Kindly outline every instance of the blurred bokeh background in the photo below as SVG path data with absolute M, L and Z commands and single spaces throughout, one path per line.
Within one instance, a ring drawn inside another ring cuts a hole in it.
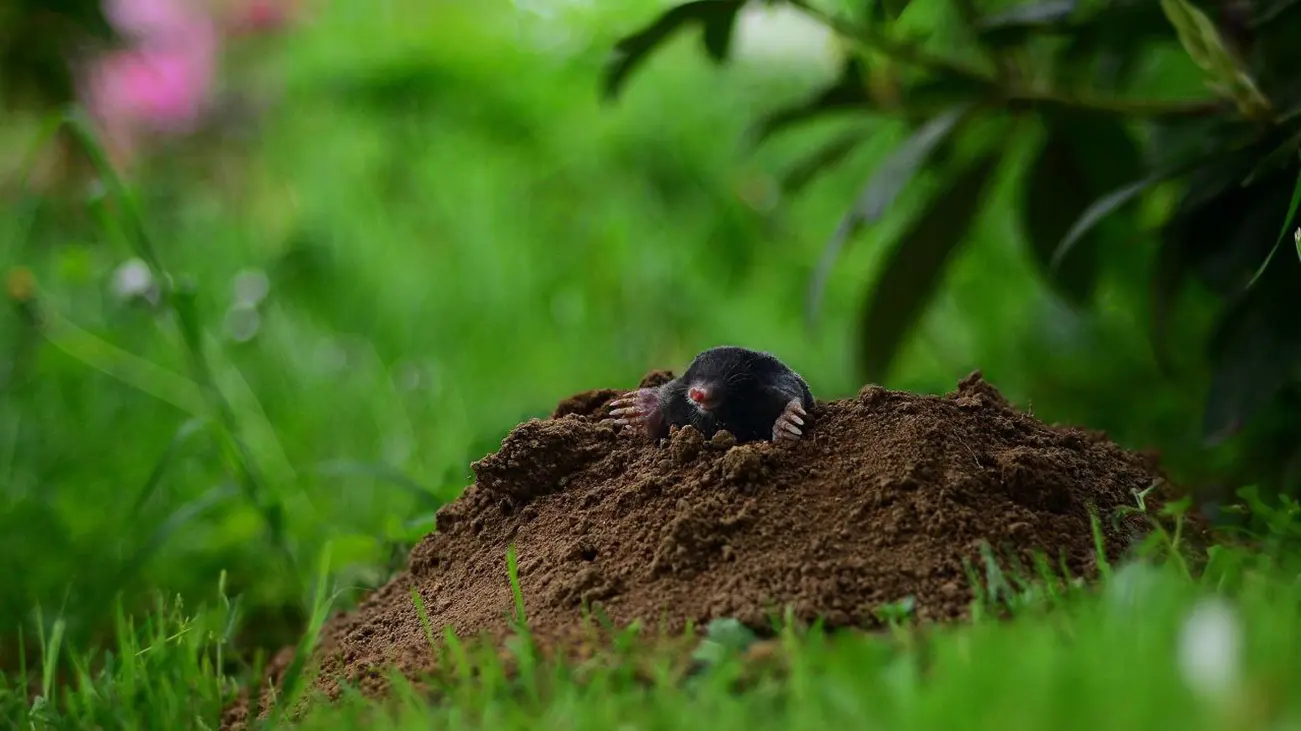
M 752 3 L 739 11 L 727 64 L 711 63 L 694 33 L 683 33 L 648 59 L 611 103 L 599 91 L 612 47 L 670 6 L 649 0 L 332 0 L 5 0 L 1 3 L 0 250 L 8 296 L 0 333 L 0 660 L 13 664 L 12 630 L 62 611 L 71 637 L 90 642 L 108 628 L 115 595 L 132 607 L 152 587 L 192 597 L 211 596 L 224 570 L 230 592 L 244 595 L 246 643 L 270 647 L 294 637 L 314 557 L 327 540 L 351 590 L 380 584 L 433 523 L 433 512 L 471 481 L 470 462 L 492 451 L 512 427 L 582 389 L 632 386 L 649 368 L 682 368 L 699 349 L 724 342 L 771 350 L 804 374 L 819 398 L 849 397 L 865 383 L 862 353 L 875 347 L 861 312 L 896 239 L 928 211 L 936 176 L 924 174 L 836 257 L 814 327 L 806 315 L 809 286 L 827 244 L 871 174 L 920 122 L 896 112 L 855 116 L 862 142 L 796 192 L 782 182 L 829 138 L 818 124 L 788 130 L 759 146 L 745 144 L 762 115 L 804 99 L 840 76 L 850 44 L 796 9 Z M 1171 361 L 1161 366 L 1151 343 L 1149 301 L 1162 221 L 1179 205 L 1179 189 L 1155 187 L 1121 223 L 1100 229 L 1097 281 L 1085 298 L 1072 302 L 1045 274 L 1028 242 L 1025 195 L 1079 195 L 1029 177 L 1045 135 L 1032 121 L 979 133 L 1011 144 L 970 227 L 952 222 L 961 240 L 882 380 L 889 387 L 941 393 L 978 368 L 1012 400 L 1043 418 L 1103 430 L 1128 447 L 1158 451 L 1176 478 L 1215 494 L 1267 477 L 1284 486 L 1295 472 L 1295 409 L 1252 421 L 1256 429 L 1207 447 L 1203 418 L 1215 368 L 1203 355 L 1221 301 L 1203 288 L 1184 291 L 1167 337 Z M 1133 98 L 1215 99 L 1154 1 L 1157 17 L 1117 86 Z M 139 221 L 69 128 L 50 122 L 70 103 L 81 112 L 138 204 Z M 919 43 L 948 49 L 954 21 L 946 2 L 918 2 L 908 18 Z M 1290 178 L 1267 232 L 1271 244 L 1291 193 Z M 1283 468 L 1265 470 L 1257 453 L 1284 454 Z M 1085 125 L 1075 139 L 1088 150 L 1095 130 Z M 1290 235 L 1277 260 L 1295 264 Z

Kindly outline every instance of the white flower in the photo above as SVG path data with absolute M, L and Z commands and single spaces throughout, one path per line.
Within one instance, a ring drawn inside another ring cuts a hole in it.
M 265 298 L 269 291 L 270 283 L 266 274 L 261 269 L 245 269 L 236 274 L 233 281 L 233 286 L 236 306 L 256 307 Z
M 1240 676 L 1242 633 L 1240 621 L 1234 608 L 1222 599 L 1209 598 L 1199 601 L 1185 620 L 1179 637 L 1178 654 L 1179 669 L 1186 683 L 1196 692 L 1204 696 L 1222 697 L 1235 690 Z
M 224 321 L 224 327 L 227 337 L 236 342 L 246 342 L 252 339 L 258 332 L 261 326 L 261 318 L 257 310 L 252 306 L 237 304 L 227 311 Z
M 116 268 L 112 276 L 112 288 L 116 296 L 122 300 L 128 300 L 138 297 L 150 298 L 154 284 L 152 273 L 146 263 L 138 258 L 133 258 L 124 262 Z

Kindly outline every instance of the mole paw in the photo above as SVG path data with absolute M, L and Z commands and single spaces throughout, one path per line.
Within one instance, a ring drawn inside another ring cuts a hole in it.
M 601 423 L 612 424 L 617 427 L 634 426 L 642 426 L 654 414 L 659 411 L 658 390 L 650 388 L 642 388 L 623 395 L 609 403 L 610 415 L 606 418 L 601 420 Z
M 792 399 L 787 405 L 774 424 L 772 438 L 774 442 L 783 439 L 799 439 L 803 434 L 802 428 L 805 424 L 805 418 L 807 414 L 799 399 Z

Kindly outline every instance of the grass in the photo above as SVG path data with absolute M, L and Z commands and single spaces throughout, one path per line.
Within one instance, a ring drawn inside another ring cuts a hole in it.
M 860 385 L 848 357 L 860 294 L 887 239 L 910 215 L 908 201 L 850 248 L 830 283 L 821 330 L 809 333 L 799 319 L 805 282 L 842 207 L 901 130 L 883 121 L 875 142 L 801 198 L 769 209 L 742 194 L 769 183 L 811 139 L 799 135 L 753 154 L 731 147 L 757 110 L 804 92 L 812 72 L 706 68 L 684 48 L 648 69 L 618 108 L 598 105 L 594 81 L 605 49 L 635 8 L 604 8 L 573 19 L 561 55 L 531 44 L 556 29 L 500 3 L 336 2 L 243 80 L 279 84 L 284 96 L 250 141 L 211 140 L 155 160 L 123 181 L 99 159 L 103 185 L 74 200 L 21 199 L 0 218 L 0 251 L 9 293 L 0 335 L 0 728 L 215 728 L 219 707 L 283 645 L 309 651 L 326 616 L 382 582 L 470 479 L 468 463 L 493 450 L 509 428 L 577 390 L 633 383 L 649 367 L 681 367 L 698 349 L 727 340 L 775 350 L 807 376 L 820 397 L 846 396 Z M 1294 576 L 1256 555 L 1225 548 L 1219 560 L 1236 568 L 1198 579 L 1177 564 L 1117 568 L 1096 594 L 1076 593 L 1056 611 L 909 638 L 784 638 L 791 652 L 785 674 L 733 691 L 734 666 L 724 662 L 691 684 L 635 682 L 629 665 L 589 672 L 585 684 L 544 662 L 524 695 L 498 671 L 450 684 L 441 706 L 404 697 L 392 713 L 356 699 L 304 719 L 305 728 L 353 728 L 380 712 L 379 727 L 513 727 L 536 717 L 564 727 L 635 728 L 695 724 L 896 728 L 1077 725 L 1246 727 L 1294 707 L 1276 689 L 1297 683 Z M 1209 466 L 1186 447 L 1199 395 L 1159 378 L 1119 284 L 1095 316 L 1065 311 L 1033 276 L 1011 213 L 1017 170 L 1009 168 L 989 213 L 901 361 L 891 387 L 942 392 L 976 366 L 1037 414 L 1106 428 L 1123 441 L 1176 447 L 1166 455 L 1187 471 Z M 1201 595 L 1214 588 L 1233 597 L 1247 641 L 1244 704 L 1216 710 L 1179 683 L 1177 633 Z M 115 297 L 110 284 L 115 267 L 137 257 L 168 287 L 158 304 Z M 1288 555 L 1300 524 L 1288 507 L 1270 514 L 1271 555 Z M 269 284 L 252 317 L 232 290 L 250 274 Z M 34 122 L 17 158 L 53 129 Z M 1015 581 L 1009 587 L 1033 606 L 1041 597 Z M 249 339 L 231 329 L 237 318 L 256 324 Z M 300 663 L 286 694 L 307 689 Z M 881 609 L 905 627 L 907 606 Z M 520 623 L 528 604 L 514 587 Z
M 431 652 L 442 652 L 449 672 L 419 691 L 395 677 L 394 694 L 382 704 L 349 692 L 335 705 L 313 707 L 291 727 L 303 729 L 530 728 L 709 728 L 1145 728 L 1284 729 L 1301 719 L 1301 703 L 1291 691 L 1301 679 L 1301 633 L 1294 619 L 1301 603 L 1297 556 L 1224 545 L 1214 548 L 1205 569 L 1194 577 L 1174 560 L 1167 535 L 1139 556 L 1115 566 L 1095 587 L 1072 582 L 1043 593 L 1044 583 L 1011 576 L 985 579 L 985 584 L 1022 587 L 999 601 L 1014 611 L 1009 621 L 981 611 L 969 626 L 914 626 L 903 607 L 889 607 L 890 631 L 884 635 L 824 634 L 786 625 L 760 654 L 750 635 L 716 625 L 706 628 L 712 651 L 697 654 L 696 671 L 688 676 L 682 654 L 657 653 L 637 641 L 616 646 L 613 661 L 579 666 L 535 660 L 526 645 L 515 644 L 514 672 L 507 672 L 491 648 L 430 634 Z M 223 651 L 230 643 L 238 605 L 218 589 L 217 601 L 187 614 L 180 603 L 161 601 L 138 622 L 118 612 L 115 648 L 93 654 L 59 646 L 58 632 L 39 638 L 44 675 L 11 675 L 0 688 L 0 710 L 15 728 L 210 728 L 236 684 L 221 672 Z M 524 602 L 511 569 L 501 577 L 514 588 L 517 621 L 526 638 Z M 56 680 L 48 670 L 61 653 L 70 676 Z M 293 707 L 296 682 L 286 679 L 285 707 Z M 272 714 L 270 728 L 290 728 L 287 718 Z M 321 581 L 316 594 L 318 608 L 329 604 Z M 33 683 L 40 689 L 33 702 L 21 690 Z M 316 638 L 318 611 L 302 649 Z

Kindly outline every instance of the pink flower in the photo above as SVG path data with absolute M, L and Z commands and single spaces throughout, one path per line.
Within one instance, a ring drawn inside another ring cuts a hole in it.
M 184 3 L 173 0 L 102 0 L 103 11 L 107 19 L 117 31 L 138 40 L 157 40 L 184 33 L 197 17 Z
M 291 0 L 245 0 L 237 5 L 231 25 L 232 32 L 236 34 L 255 34 L 273 32 L 284 29 L 295 17 L 297 13 L 296 3 Z
M 132 44 L 125 48 L 108 51 L 92 59 L 84 70 L 82 94 L 92 114 L 98 119 L 108 143 L 120 155 L 130 156 L 143 133 L 186 133 L 200 122 L 214 86 L 220 45 L 214 23 L 188 0 L 103 0 L 106 16 L 120 32 L 130 37 Z
M 215 61 L 211 50 L 200 47 L 174 48 L 144 47 L 113 52 L 99 59 L 90 72 L 88 92 L 91 106 L 97 115 L 103 119 L 170 132 L 181 132 L 191 129 L 201 116 L 212 86 Z

